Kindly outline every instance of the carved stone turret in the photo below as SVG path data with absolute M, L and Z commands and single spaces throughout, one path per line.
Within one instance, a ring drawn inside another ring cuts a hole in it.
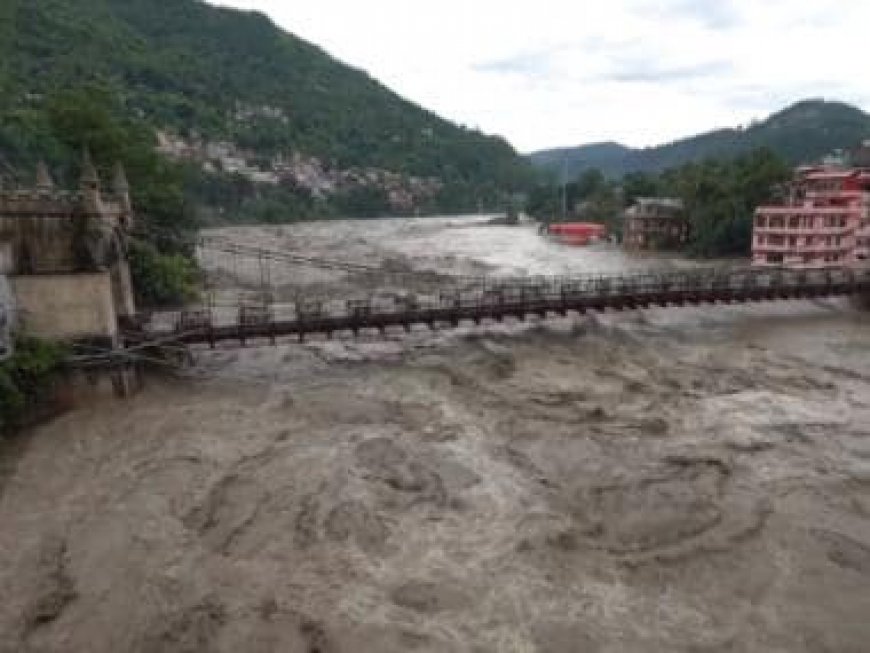
M 93 190 L 98 191 L 100 183 L 97 171 L 93 163 L 89 149 L 86 146 L 83 151 L 81 169 L 80 186 L 83 191 L 88 190 Z
M 129 193 L 129 185 L 124 167 L 121 162 L 117 162 L 114 169 L 113 181 L 112 186 L 112 190 L 120 204 L 121 210 L 129 215 L 132 211 L 132 205 Z
M 85 212 L 89 214 L 101 214 L 100 180 L 96 169 L 91 158 L 89 149 L 84 147 L 81 168 L 80 187 L 83 197 Z
M 37 166 L 36 173 L 36 190 L 41 191 L 50 191 L 54 189 L 54 184 L 49 171 L 46 165 L 43 161 L 40 161 Z
M 127 193 L 129 190 L 129 184 L 126 175 L 125 168 L 121 162 L 116 162 L 114 169 L 113 184 L 113 190 L 117 193 Z

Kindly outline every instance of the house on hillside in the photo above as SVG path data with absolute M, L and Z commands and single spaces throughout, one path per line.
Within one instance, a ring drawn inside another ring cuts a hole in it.
M 816 268 L 850 266 L 866 264 L 870 250 L 870 168 L 834 166 L 805 166 L 797 169 L 786 198 L 781 204 L 760 207 L 756 210 L 753 233 L 753 264 L 759 266 L 780 266 L 800 268 Z
M 74 191 L 57 190 L 45 165 L 38 165 L 35 186 L 30 190 L 0 190 L 0 274 L 7 279 L 19 325 L 30 334 L 52 339 L 73 341 L 84 340 L 113 346 L 117 343 L 119 322 L 134 316 L 136 312 L 127 255 L 128 238 L 133 225 L 133 213 L 124 169 L 118 164 L 109 193 L 102 191 L 98 172 L 85 152 L 79 189 Z
M 623 243 L 626 248 L 654 250 L 667 249 L 678 249 L 687 242 L 689 234 L 689 223 L 682 200 L 674 198 L 637 198 L 634 204 L 625 211 L 623 226 Z

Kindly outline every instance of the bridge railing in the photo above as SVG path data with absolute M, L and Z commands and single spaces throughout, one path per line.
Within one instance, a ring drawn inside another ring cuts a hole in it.
M 446 288 L 437 295 L 400 294 L 359 297 L 343 301 L 312 299 L 302 299 L 289 304 L 261 304 L 240 305 L 235 314 L 211 306 L 181 311 L 175 316 L 174 329 L 178 334 L 206 334 L 212 339 L 216 330 L 246 332 L 268 329 L 270 334 L 274 325 L 301 333 L 347 325 L 351 328 L 382 325 L 464 319 L 538 312 L 593 309 L 704 301 L 726 301 L 808 296 L 870 290 L 870 270 L 833 269 L 795 270 L 752 268 L 695 268 L 689 269 L 607 275 L 585 275 L 573 277 L 531 277 L 515 279 L 490 279 L 474 288 Z

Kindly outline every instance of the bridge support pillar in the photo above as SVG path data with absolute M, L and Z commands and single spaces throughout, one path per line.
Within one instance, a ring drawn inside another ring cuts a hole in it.
M 136 394 L 141 387 L 141 379 L 139 371 L 132 365 L 124 365 L 112 371 L 110 376 L 113 389 L 115 395 L 120 398 L 128 398 Z

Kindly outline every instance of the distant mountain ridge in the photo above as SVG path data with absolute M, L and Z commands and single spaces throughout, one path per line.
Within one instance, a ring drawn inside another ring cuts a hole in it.
M 719 129 L 656 147 L 637 149 L 611 142 L 539 151 L 529 155 L 530 161 L 538 168 L 548 170 L 567 181 L 576 178 L 586 169 L 597 168 L 610 177 L 619 177 L 631 172 L 658 172 L 694 161 L 710 158 L 730 158 L 759 147 L 768 147 L 793 164 L 816 160 L 834 150 L 851 147 L 870 137 L 870 115 L 855 107 L 841 102 L 818 100 L 804 100 L 747 127 Z

